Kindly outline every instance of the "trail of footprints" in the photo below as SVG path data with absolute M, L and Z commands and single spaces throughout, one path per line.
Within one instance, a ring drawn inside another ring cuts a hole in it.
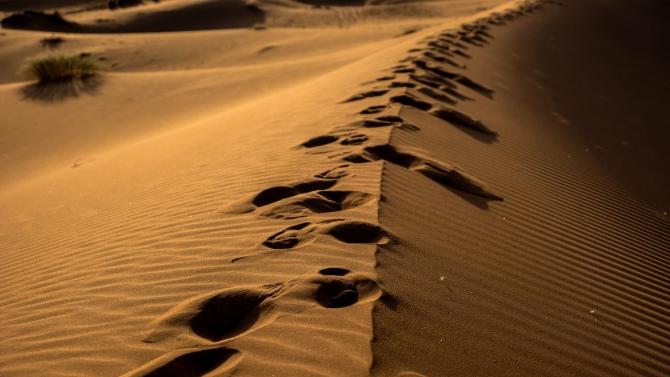
M 340 242 L 351 244 L 379 244 L 390 240 L 391 236 L 377 224 L 337 217 L 315 220 L 308 219 L 312 214 L 341 213 L 374 201 L 376 196 L 366 192 L 335 189 L 339 181 L 348 177 L 350 165 L 382 160 L 418 173 L 445 187 L 487 200 L 503 200 L 480 181 L 453 165 L 428 159 L 402 151 L 388 143 L 374 144 L 366 130 L 388 127 L 408 132 L 417 132 L 421 129 L 398 116 L 403 105 L 425 112 L 451 125 L 467 130 L 484 142 L 495 141 L 499 134 L 480 121 L 454 108 L 459 102 L 474 100 L 472 95 L 493 98 L 493 90 L 464 75 L 469 48 L 485 46 L 492 37 L 490 31 L 491 25 L 503 25 L 525 14 L 534 12 L 544 4 L 561 2 L 548 0 L 528 2 L 514 10 L 498 13 L 425 40 L 420 47 L 411 49 L 408 56 L 382 76 L 365 84 L 377 86 L 347 98 L 344 104 L 371 99 L 384 99 L 384 103 L 368 105 L 359 112 L 360 118 L 352 123 L 336 126 L 328 134 L 315 136 L 295 147 L 310 154 L 328 154 L 329 158 L 341 161 L 333 168 L 305 180 L 267 188 L 224 209 L 228 214 L 252 214 L 260 217 L 297 222 L 281 228 L 261 241 L 259 247 L 270 253 L 302 247 L 321 237 L 331 237 Z M 217 375 L 230 375 L 243 358 L 243 352 L 226 345 L 232 340 L 262 328 L 282 316 L 296 314 L 312 308 L 336 309 L 381 299 L 382 304 L 395 305 L 393 298 L 386 294 L 374 280 L 340 267 L 328 267 L 292 280 L 263 286 L 231 288 L 198 296 L 181 303 L 151 323 L 143 341 L 150 343 L 169 343 L 175 350 L 123 375 L 123 377 L 164 377 L 203 376 L 213 371 Z M 231 261 L 238 262 L 248 257 L 240 257 Z
M 230 375 L 242 359 L 244 354 L 226 344 L 238 337 L 244 336 L 268 325 L 283 316 L 294 315 L 317 307 L 335 309 L 378 300 L 383 292 L 374 280 L 343 268 L 329 267 L 312 274 L 307 274 L 296 279 L 278 283 L 251 287 L 230 288 L 198 296 L 181 303 L 151 323 L 143 341 L 149 343 L 167 343 L 178 349 L 121 376 L 123 377 L 169 377 L 202 376 L 216 370 L 216 375 Z

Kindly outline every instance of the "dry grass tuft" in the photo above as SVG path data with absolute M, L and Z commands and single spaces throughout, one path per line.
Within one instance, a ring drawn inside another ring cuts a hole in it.
M 100 74 L 101 68 L 100 64 L 89 56 L 80 54 L 71 56 L 57 55 L 49 55 L 29 61 L 23 68 L 23 74 L 28 78 L 37 80 L 41 83 L 79 79 L 85 79 Z

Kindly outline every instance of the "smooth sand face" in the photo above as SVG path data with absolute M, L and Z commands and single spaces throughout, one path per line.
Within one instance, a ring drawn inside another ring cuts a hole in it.
M 340 7 L 324 2 L 231 2 L 166 0 L 111 12 L 91 2 L 58 2 L 73 33 L 56 33 L 65 40 L 55 45 L 41 43 L 51 32 L 4 29 L 0 32 L 0 318 L 0 376 L 665 376 L 670 363 L 668 258 L 669 242 L 667 175 L 664 53 L 655 41 L 667 41 L 661 6 L 653 2 L 547 1 L 529 3 L 496 1 L 390 2 Z M 99 79 L 38 85 L 16 75 L 24 60 L 47 52 L 89 54 L 108 69 Z M 0 1 L 0 10 L 19 9 L 18 2 Z M 617 24 L 634 23 L 623 35 Z M 43 28 L 43 19 L 27 28 Z

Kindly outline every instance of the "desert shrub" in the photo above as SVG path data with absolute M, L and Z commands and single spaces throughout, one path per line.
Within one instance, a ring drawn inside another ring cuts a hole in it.
M 101 69 L 100 64 L 89 56 L 80 54 L 71 56 L 57 55 L 47 55 L 30 61 L 24 66 L 23 71 L 24 75 L 28 78 L 37 80 L 41 83 L 79 79 L 83 79 L 98 75 Z

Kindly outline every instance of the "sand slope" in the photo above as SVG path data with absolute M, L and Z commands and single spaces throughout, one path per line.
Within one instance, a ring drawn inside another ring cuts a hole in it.
M 444 189 L 391 163 L 384 168 L 379 222 L 400 239 L 398 243 L 380 247 L 378 254 L 380 282 L 395 299 L 392 304 L 376 303 L 373 374 L 384 376 L 408 370 L 426 375 L 593 376 L 662 376 L 668 374 L 668 251 L 667 192 L 662 184 L 636 189 L 639 183 L 652 177 L 667 179 L 667 160 L 663 151 L 655 142 L 643 138 L 666 131 L 657 127 L 666 116 L 654 102 L 663 99 L 648 86 L 641 70 L 624 80 L 612 75 L 594 83 L 586 77 L 614 67 L 597 67 L 585 72 L 583 62 L 609 61 L 627 46 L 609 46 L 610 58 L 590 49 L 577 50 L 576 38 L 592 32 L 590 23 L 576 15 L 595 17 L 596 1 L 546 7 L 505 27 L 495 27 L 486 48 L 468 48 L 468 72 L 493 90 L 492 100 L 469 92 L 474 101 L 460 103 L 458 108 L 499 133 L 497 139 L 479 137 L 413 108 L 402 111 L 402 118 L 422 129 L 418 132 L 394 131 L 390 145 L 457 165 L 486 181 L 505 201 L 497 204 Z M 633 91 L 640 94 L 635 103 L 646 104 L 645 118 L 633 133 L 624 131 L 625 118 L 635 116 L 635 107 L 613 108 L 611 103 L 628 99 Z M 637 139 L 634 144 L 647 149 L 639 154 L 616 150 L 616 136 Z M 610 105 L 590 105 L 589 91 L 599 91 L 610 85 L 618 89 L 606 92 Z M 551 49 L 553 60 L 536 60 L 538 52 Z M 628 17 L 632 9 L 646 15 L 643 8 L 626 7 Z M 652 164 L 645 158 L 648 153 L 659 157 Z M 558 63 L 558 54 L 573 53 Z M 639 55 L 630 59 L 648 65 Z M 604 35 L 591 37 L 600 41 L 607 40 Z

